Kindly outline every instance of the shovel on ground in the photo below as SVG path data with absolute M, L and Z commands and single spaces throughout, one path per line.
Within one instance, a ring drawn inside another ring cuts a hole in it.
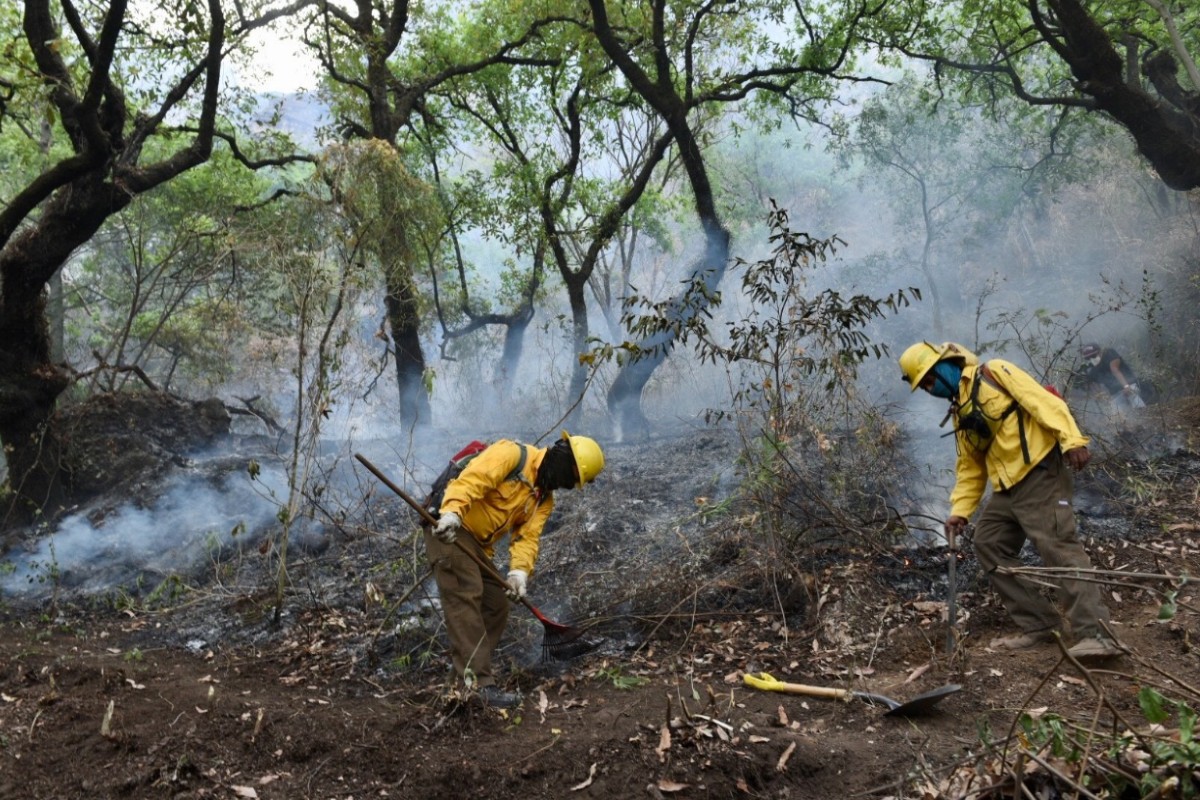
M 875 704 L 886 706 L 889 710 L 885 712 L 885 716 L 918 716 L 930 712 L 944 697 L 962 690 L 959 684 L 949 684 L 922 694 L 906 702 L 901 702 L 882 695 L 837 688 L 806 685 L 779 681 L 763 671 L 757 675 L 745 674 L 744 684 L 761 690 L 845 700 L 856 698 Z

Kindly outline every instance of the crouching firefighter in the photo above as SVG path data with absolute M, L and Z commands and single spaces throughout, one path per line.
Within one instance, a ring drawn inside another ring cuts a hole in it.
M 509 613 L 509 599 L 522 599 L 537 562 L 541 532 L 554 507 L 554 490 L 580 488 L 595 479 L 605 466 L 604 454 L 594 439 L 562 433 L 562 438 L 546 449 L 499 439 L 472 458 L 457 476 L 450 479 L 439 502 L 438 525 L 426 527 L 424 539 L 441 600 L 454 669 L 459 683 L 475 685 L 484 701 L 496 707 L 514 707 L 522 701 L 520 695 L 499 689 L 493 670 L 492 655 L 505 630 Z M 497 541 L 510 534 L 506 587 L 486 579 L 479 564 L 459 548 L 460 544 L 491 561 Z
M 1052 641 L 1054 632 L 1062 629 L 1060 614 L 1035 584 L 995 571 L 1000 567 L 1021 567 L 1021 547 L 1029 538 L 1047 567 L 1091 569 L 1090 559 L 1077 538 L 1073 507 L 1074 479 L 1071 470 L 1082 470 L 1089 460 L 1088 439 L 1082 434 L 1064 401 L 1011 362 L 995 358 L 982 363 L 960 344 L 920 342 L 909 347 L 899 358 L 904 380 L 912 387 L 950 401 L 948 417 L 953 419 L 957 454 L 955 484 L 950 497 L 951 510 L 945 524 L 948 536 L 962 533 L 981 502 L 989 480 L 993 493 L 978 518 L 973 540 L 977 558 L 1019 632 L 990 642 L 992 650 L 1021 650 Z M 1069 652 L 1077 658 L 1106 658 L 1122 653 L 1101 627 L 1109 619 L 1096 582 L 1066 579 L 1058 582 L 1058 598 L 1064 605 L 1075 643 Z

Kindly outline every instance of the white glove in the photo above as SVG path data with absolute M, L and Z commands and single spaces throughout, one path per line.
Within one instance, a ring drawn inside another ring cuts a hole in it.
M 520 570 L 509 570 L 506 581 L 507 587 L 507 594 L 510 599 L 514 601 L 518 601 L 526 596 L 527 588 L 527 572 Z
M 433 528 L 433 535 L 441 542 L 448 545 L 454 543 L 457 537 L 458 532 L 462 525 L 462 521 L 459 515 L 453 512 L 448 512 L 440 515 L 437 525 Z

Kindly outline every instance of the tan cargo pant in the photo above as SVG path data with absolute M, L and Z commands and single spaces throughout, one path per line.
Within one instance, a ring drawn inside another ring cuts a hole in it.
M 1073 505 L 1074 479 L 1057 446 L 1019 483 L 1006 492 L 994 492 L 984 509 L 976 526 L 974 546 L 979 561 L 1013 621 L 1024 632 L 1031 633 L 1061 628 L 1061 617 L 1056 609 L 1039 590 L 1038 586 L 1012 575 L 1001 575 L 994 571 L 998 566 L 1013 567 L 1023 566 L 1018 553 L 1028 537 L 1047 567 L 1091 569 L 1090 559 L 1077 538 Z M 1062 580 L 1058 582 L 1058 598 L 1064 605 L 1072 633 L 1078 639 L 1105 635 L 1099 623 L 1109 621 L 1108 611 L 1101 598 L 1098 583 L 1079 580 Z
M 509 604 L 504 587 L 484 577 L 480 566 L 458 547 L 458 543 L 445 545 L 427 529 L 424 534 L 427 555 L 437 584 L 449 641 L 451 657 L 456 675 L 462 681 L 470 671 L 477 688 L 496 684 L 492 666 L 492 653 L 498 645 L 506 627 L 509 614 Z M 460 530 L 457 541 L 474 550 L 483 560 L 487 558 L 472 535 Z

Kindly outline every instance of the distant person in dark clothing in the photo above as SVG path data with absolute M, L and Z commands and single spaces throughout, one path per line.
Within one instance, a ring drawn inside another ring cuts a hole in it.
M 1088 343 L 1081 346 L 1080 353 L 1085 362 L 1080 373 L 1086 385 L 1104 389 L 1108 394 L 1114 410 L 1122 415 L 1131 411 L 1144 408 L 1146 404 L 1139 389 L 1137 376 L 1131 366 L 1112 348 L 1103 348 L 1095 343 Z

